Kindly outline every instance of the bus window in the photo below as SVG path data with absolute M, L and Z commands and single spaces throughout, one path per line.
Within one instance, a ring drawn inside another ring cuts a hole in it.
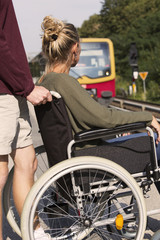
M 79 62 L 73 70 L 72 68 L 70 74 L 75 77 L 84 75 L 92 79 L 107 76 L 105 75 L 109 76 L 111 71 L 110 68 L 109 50 L 108 43 L 104 42 L 98 43 L 100 42 L 94 43 L 95 42 L 92 42 L 88 43 L 81 43 L 81 53 Z

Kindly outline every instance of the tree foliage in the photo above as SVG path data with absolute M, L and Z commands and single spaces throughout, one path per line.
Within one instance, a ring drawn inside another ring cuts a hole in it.
M 115 54 L 116 65 L 116 69 L 117 75 L 121 76 L 124 80 L 131 79 L 131 68 L 129 65 L 129 51 L 131 43 L 135 42 L 137 47 L 138 53 L 138 63 L 139 71 L 148 71 L 149 73 L 147 78 L 148 82 L 147 84 L 149 85 L 149 79 L 155 82 L 160 85 L 160 18 L 160 7 L 159 0 L 102 0 L 102 7 L 99 15 L 94 15 L 89 18 L 89 20 L 84 21 L 81 28 L 79 28 L 79 32 L 81 37 L 105 37 L 109 38 L 113 41 Z
M 80 36 L 84 38 L 89 36 L 90 37 L 95 37 L 97 31 L 99 30 L 100 26 L 100 19 L 99 15 L 96 14 L 92 15 L 89 19 L 89 20 L 84 21 L 81 27 L 81 28 L 78 29 L 79 33 Z

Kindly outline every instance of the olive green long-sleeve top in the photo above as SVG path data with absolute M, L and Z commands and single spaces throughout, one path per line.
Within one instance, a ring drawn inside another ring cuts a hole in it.
M 51 72 L 44 77 L 42 82 L 37 84 L 43 86 L 49 90 L 58 92 L 63 98 L 65 102 L 71 123 L 74 132 L 76 133 L 83 130 L 87 130 L 94 127 L 105 128 L 112 128 L 116 126 L 125 124 L 129 123 L 142 122 L 146 122 L 148 126 L 152 122 L 152 117 L 151 113 L 147 112 L 123 112 L 118 110 L 107 108 L 106 106 L 102 105 L 95 101 L 79 83 L 76 79 L 68 75 L 69 74 Z

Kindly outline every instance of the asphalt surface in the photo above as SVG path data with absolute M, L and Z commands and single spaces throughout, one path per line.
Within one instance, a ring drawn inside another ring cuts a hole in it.
M 160 197 L 158 192 L 154 185 L 153 185 L 150 192 L 148 193 L 146 197 L 146 201 L 147 211 L 155 210 L 156 209 L 160 208 Z M 148 222 L 147 227 L 144 238 L 145 240 L 150 239 L 154 233 L 155 232 L 160 229 L 160 214 L 155 214 L 157 215 L 148 216 Z M 30 113 L 33 131 L 33 137 L 34 145 L 35 147 L 40 145 L 42 142 L 40 135 L 38 132 L 37 122 L 36 121 L 34 111 L 32 106 L 30 105 L 29 104 L 30 109 Z M 21 240 L 21 238 L 15 233 L 13 231 L 6 220 L 5 216 L 4 218 L 3 216 L 3 234 L 4 240 Z M 94 240 L 99 240 L 100 238 L 96 235 L 95 234 L 92 238 L 88 238 Z M 10 168 L 12 165 L 12 161 L 10 161 Z

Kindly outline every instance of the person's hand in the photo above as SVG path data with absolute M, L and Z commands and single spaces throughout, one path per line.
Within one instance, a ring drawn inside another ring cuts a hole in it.
M 157 132 L 157 136 L 156 143 L 157 145 L 160 141 L 160 125 L 154 116 L 153 117 L 153 121 L 152 119 L 151 125 L 155 130 Z
M 52 96 L 50 92 L 48 91 L 50 90 L 48 90 L 42 86 L 35 86 L 35 87 L 31 93 L 26 97 L 28 101 L 32 103 L 34 106 L 44 104 L 49 101 L 50 103 L 52 100 Z

